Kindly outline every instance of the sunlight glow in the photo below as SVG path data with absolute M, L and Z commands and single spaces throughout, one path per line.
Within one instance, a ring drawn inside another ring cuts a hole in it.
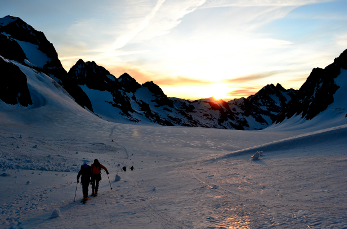
M 211 97 L 217 100 L 222 99 L 226 101 L 233 99 L 235 98 L 229 94 L 231 92 L 237 89 L 229 86 L 229 84 L 219 83 L 214 83 L 216 84 L 200 85 L 194 85 L 170 86 L 163 86 L 162 88 L 170 97 L 185 98 L 189 98 L 193 100 L 197 99 L 206 98 L 211 98 Z
M 212 97 L 217 100 L 223 99 L 228 97 L 228 94 L 231 90 L 229 86 L 225 84 L 221 83 L 218 83 L 210 85 L 209 89 L 206 93 L 207 97 Z

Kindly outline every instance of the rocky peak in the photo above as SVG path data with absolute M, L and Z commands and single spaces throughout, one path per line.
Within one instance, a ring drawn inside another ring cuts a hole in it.
M 19 40 L 28 42 L 33 44 L 40 45 L 41 43 L 45 43 L 47 40 L 45 36 L 42 32 L 38 31 L 37 31 L 31 26 L 26 23 L 21 19 L 17 17 L 10 16 L 6 16 L 6 17 L 0 19 L 0 32 L 5 32 L 6 34 L 10 34 L 12 38 Z
M 10 23 L 14 22 L 15 20 L 19 19 L 19 18 L 8 15 L 2 18 L 0 18 L 0 28 L 1 28 L 9 24 Z
M 276 89 L 279 91 L 288 91 L 284 88 L 283 87 L 281 84 L 277 83 L 276 85 Z M 289 88 L 289 90 L 290 90 L 290 89 Z
M 51 76 L 54 79 L 75 99 L 75 101 L 83 107 L 87 107 L 92 111 L 91 104 L 87 96 L 74 81 L 67 77 L 67 73 L 62 66 L 57 53 L 53 45 L 48 41 L 43 33 L 34 29 L 34 28 L 26 23 L 18 17 L 7 16 L 0 19 L 0 55 L 10 60 L 15 60 L 22 64 Z M 27 45 L 31 46 L 35 52 L 41 55 L 31 55 L 32 50 L 23 47 L 23 41 L 28 43 Z M 25 59 L 29 61 L 28 63 Z
M 286 104 L 296 93 L 296 91 L 292 89 L 288 89 L 288 90 L 284 89 L 279 83 L 275 86 L 273 84 L 269 84 L 264 87 L 254 95 L 248 97 L 251 103 L 256 103 L 260 105 L 268 105 L 272 104 L 283 108 Z M 276 97 L 278 101 L 274 101 L 274 97 L 272 96 Z M 280 104 L 277 104 L 279 100 Z
M 157 98 L 153 101 L 157 103 L 157 107 L 166 105 L 172 108 L 173 108 L 173 102 L 167 97 L 159 86 L 154 83 L 152 82 L 154 81 L 150 81 L 143 84 L 142 83 L 142 87 L 147 87 L 149 91 L 153 93 L 153 95 Z
M 48 41 L 43 32 L 38 31 L 18 17 L 7 16 L 0 19 L 0 34 L 5 35 L 11 42 L 7 41 L 8 44 L 12 46 L 8 49 L 18 50 L 15 52 L 23 52 L 27 51 L 21 48 L 22 51 L 18 51 L 20 46 L 17 41 L 24 41 L 37 46 L 38 50 L 45 54 L 48 58 L 46 63 L 42 66 L 40 66 L 44 72 L 61 80 L 66 75 L 66 71 L 63 68 L 59 59 L 58 60 L 58 55 L 53 45 Z M 29 57 L 27 53 L 25 57 Z M 21 63 L 25 63 L 22 60 Z M 16 60 L 22 59 L 23 58 L 20 58 Z
M 313 118 L 321 112 L 325 110 L 328 106 L 334 102 L 333 96 L 339 87 L 335 83 L 334 79 L 341 73 L 341 68 L 347 69 L 347 50 L 345 50 L 339 57 L 334 59 L 334 62 L 323 69 L 319 68 L 314 68 L 305 82 L 301 87 L 296 95 L 288 104 L 279 116 L 276 121 L 277 123 L 281 122 L 286 118 L 291 118 L 292 116 L 301 114 L 301 117 L 308 120 Z
M 98 65 L 93 61 L 84 62 L 82 59 L 79 59 L 74 66 L 72 66 L 68 73 L 69 78 L 73 79 L 80 85 L 86 85 L 90 88 L 105 91 L 103 90 L 111 91 L 115 89 L 117 83 L 114 76 L 108 71 L 103 67 Z
M 132 82 L 136 80 L 134 79 L 127 73 L 123 73 L 119 78 L 118 80 L 119 82 L 123 81 L 128 82 Z
M 149 81 L 147 82 L 143 84 L 142 83 L 142 87 L 146 87 L 153 93 L 157 95 L 165 95 L 161 88 L 152 81 Z
M 130 92 L 134 92 L 142 86 L 133 78 L 127 73 L 123 73 L 118 79 L 118 82 L 119 86 L 125 90 L 125 91 Z
M 81 59 L 79 59 L 74 66 L 84 66 L 85 64 L 85 62 Z

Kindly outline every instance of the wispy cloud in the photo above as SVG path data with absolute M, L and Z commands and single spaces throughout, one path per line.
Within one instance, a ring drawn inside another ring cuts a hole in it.
M 243 76 L 236 78 L 232 79 L 228 79 L 224 80 L 224 82 L 229 83 L 238 83 L 236 84 L 246 83 L 250 81 L 258 80 L 270 77 L 277 74 L 283 73 L 283 71 L 268 71 L 270 72 L 265 72 L 257 73 L 249 75 Z
M 202 6 L 203 8 L 218 7 L 227 7 L 234 6 L 239 7 L 260 6 L 298 6 L 310 4 L 320 3 L 332 1 L 334 0 L 231 0 L 233 1 L 227 0 L 217 0 L 219 1 L 213 0 L 207 0 L 205 4 Z
M 228 96 L 230 96 L 234 98 L 247 97 L 251 95 L 253 95 L 262 88 L 250 87 L 244 87 L 243 89 L 239 89 L 231 91 L 228 94 Z
M 119 49 L 123 47 L 140 32 L 147 26 L 148 26 L 150 20 L 155 17 L 156 14 L 159 10 L 162 5 L 165 1 L 166 0 L 158 0 L 158 1 L 154 7 L 149 14 L 144 17 L 141 23 L 140 22 L 136 28 L 123 35 L 119 36 L 109 49 L 111 52 L 115 50 L 115 49 Z
M 145 7 L 145 11 L 142 7 L 137 7 L 134 9 L 133 5 L 139 3 L 136 1 L 131 1 L 127 4 L 131 7 L 124 7 L 124 14 L 129 17 L 125 22 L 126 26 L 122 28 L 122 32 L 115 34 L 115 40 L 108 49 L 107 52 L 112 52 L 115 50 L 122 48 L 128 44 L 142 42 L 150 39 L 154 37 L 161 36 L 169 33 L 171 29 L 176 27 L 181 21 L 180 21 L 185 15 L 194 11 L 206 1 L 204 0 L 158 0 L 150 11 L 146 15 L 142 14 L 153 4 L 153 0 L 150 0 L 141 2 Z
M 171 77 L 169 78 L 163 78 L 155 80 L 155 83 L 163 86 L 167 86 L 190 85 L 208 85 L 212 83 L 211 81 L 202 80 L 190 78 L 184 77 Z
M 71 43 L 71 49 L 79 49 L 90 53 L 90 49 L 94 49 L 98 59 L 107 58 L 111 58 L 115 56 L 119 56 L 119 52 L 123 49 L 129 49 L 129 45 L 134 44 L 140 44 L 149 41 L 155 37 L 162 36 L 169 33 L 174 28 L 181 23 L 181 19 L 186 15 L 194 11 L 206 1 L 204 0 L 147 0 L 137 1 L 132 0 L 124 2 L 118 2 L 110 6 L 116 11 L 111 15 L 105 7 L 101 7 L 108 13 L 107 17 L 101 15 L 98 17 L 80 18 L 67 30 L 71 38 L 67 43 Z M 134 45 L 130 49 L 135 53 L 140 52 Z M 65 59 L 69 59 L 69 55 L 64 55 Z
M 174 28 L 181 23 L 181 19 L 186 15 L 193 12 L 199 8 L 206 0 L 166 0 L 161 6 L 159 10 L 156 13 L 151 19 L 147 25 L 138 35 L 132 42 L 140 42 L 148 40 L 154 37 L 161 36 L 167 34 Z

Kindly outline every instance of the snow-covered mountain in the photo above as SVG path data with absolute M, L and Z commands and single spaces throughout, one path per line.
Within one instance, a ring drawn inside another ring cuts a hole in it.
M 175 105 L 183 110 L 192 117 L 197 120 L 206 125 L 212 125 L 212 127 L 217 128 L 235 129 L 244 130 L 261 129 L 265 128 L 273 123 L 279 113 L 283 108 L 291 99 L 296 94 L 296 90 L 292 89 L 286 90 L 279 84 L 275 85 L 271 84 L 264 87 L 254 95 L 245 98 L 235 99 L 228 102 L 222 101 L 224 100 L 217 101 L 213 99 L 204 99 L 193 101 L 178 99 L 173 99 Z
M 43 32 L 38 31 L 17 17 L 7 16 L 0 19 L 0 55 L 7 59 L 15 61 L 36 70 L 37 71 L 46 73 L 57 82 L 64 87 L 75 100 L 79 104 L 83 107 L 87 107 L 91 109 L 90 102 L 88 98 L 81 89 L 68 78 L 66 70 L 62 66 L 57 53 L 52 43 L 48 41 Z
M 1 44 L 0 54 L 5 58 L 14 60 L 39 69 L 53 76 L 65 73 L 65 71 L 58 58 L 58 55 L 52 43 L 48 41 L 43 32 L 38 31 L 17 17 L 7 16 L 0 19 L 0 34 Z
M 111 74 L 104 68 L 98 65 L 94 62 L 86 62 L 80 60 L 68 71 L 68 76 L 76 82 L 90 98 L 93 111 L 98 115 L 108 120 L 119 121 L 130 121 L 144 123 L 152 122 L 168 126 L 188 126 L 229 129 L 262 129 L 272 124 L 278 114 L 296 92 L 294 89 L 286 90 L 280 85 L 267 85 L 256 94 L 247 98 L 238 99 L 228 102 L 221 100 L 217 101 L 211 98 L 192 101 L 175 98 L 168 98 L 164 93 L 159 86 L 152 82 L 147 82 L 141 85 L 134 79 L 126 73 L 117 78 Z
M 347 63 L 347 49 L 340 56 L 334 59 L 334 62 L 323 69 L 319 68 L 314 68 L 304 84 L 301 87 L 298 92 L 283 110 L 278 117 L 276 121 L 277 124 L 282 123 L 287 123 L 296 122 L 301 119 L 303 123 L 307 120 L 313 120 L 309 123 L 318 122 L 322 119 L 326 121 L 329 115 L 329 120 L 343 123 L 347 122 Z

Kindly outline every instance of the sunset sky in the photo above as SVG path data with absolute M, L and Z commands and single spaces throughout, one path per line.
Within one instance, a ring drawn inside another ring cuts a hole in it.
M 266 85 L 280 83 L 283 87 L 299 89 L 310 73 L 312 68 L 319 67 L 323 68 L 333 62 L 334 58 L 347 48 L 347 0 L 103 0 L 80 0 L 76 1 L 68 0 L 53 1 L 41 0 L 0 0 L 0 18 L 9 15 L 19 17 L 36 29 L 45 33 L 48 40 L 54 44 L 64 68 L 68 71 L 80 58 L 86 61 L 94 61 L 108 70 L 117 77 L 126 72 L 140 83 L 151 81 L 159 85 L 167 96 L 191 99 L 214 97 L 228 100 L 252 95 Z

